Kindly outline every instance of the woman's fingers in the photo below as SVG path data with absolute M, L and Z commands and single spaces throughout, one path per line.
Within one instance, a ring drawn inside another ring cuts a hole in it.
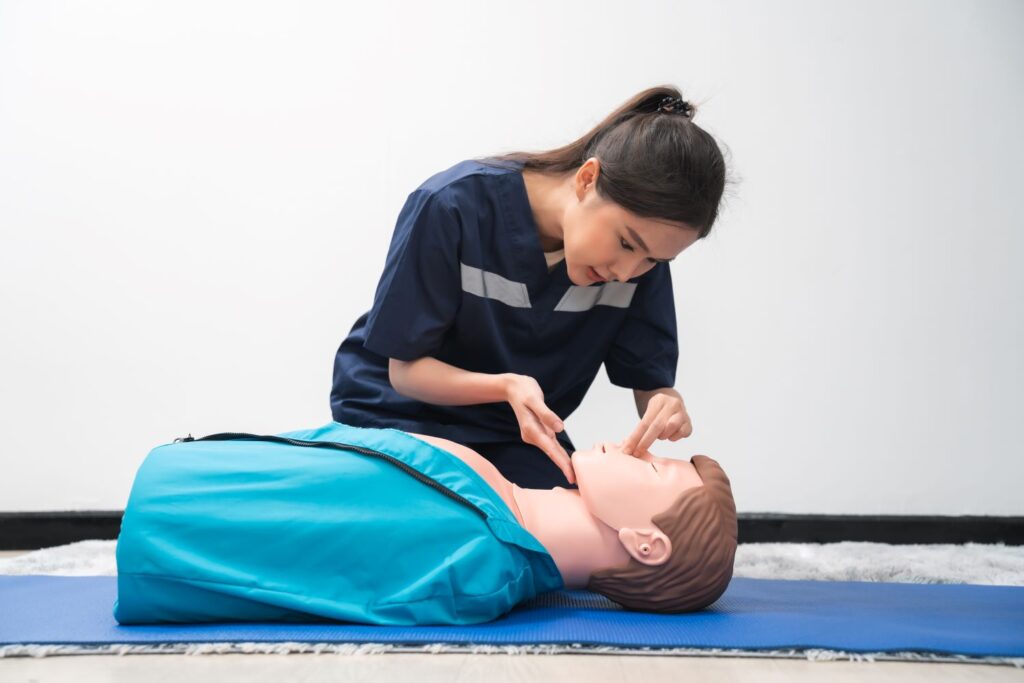
M 635 450 L 635 452 L 642 453 L 648 450 L 661 432 L 663 423 L 660 421 L 656 420 L 647 430 L 637 443 Z
M 640 422 L 630 435 L 623 442 L 623 452 L 632 455 L 643 453 L 658 439 L 668 439 L 674 441 L 687 437 L 693 432 L 689 417 L 681 400 L 655 397 L 648 404 L 646 412 Z
M 661 431 L 658 436 L 659 439 L 668 439 L 678 432 L 683 424 L 685 419 L 683 415 L 679 413 L 673 413 L 666 421 L 664 427 Z
M 654 417 L 653 413 L 648 412 L 633 431 L 630 434 L 623 443 L 622 449 L 625 454 L 632 455 L 636 453 L 638 444 L 650 426 L 653 421 Z
M 509 400 L 520 426 L 520 432 L 522 440 L 542 450 L 547 456 L 562 472 L 568 482 L 575 485 L 576 480 L 570 457 L 557 439 L 556 433 L 564 430 L 564 422 L 544 403 L 543 394 L 535 380 L 524 378 L 526 390 Z
M 640 424 L 628 440 L 634 444 L 633 448 L 626 452 L 630 454 L 644 453 L 663 431 L 670 414 L 663 410 L 649 409 Z
M 576 484 L 575 476 L 570 457 L 551 431 L 549 427 L 541 422 L 535 414 L 531 413 L 530 417 L 532 424 L 527 429 L 527 437 L 523 440 L 541 449 L 562 472 L 570 484 Z
M 576 480 L 570 457 L 560 443 L 553 437 L 545 437 L 544 441 L 546 447 L 542 448 L 548 456 L 559 468 L 567 480 L 571 484 L 575 484 Z
M 542 398 L 535 398 L 526 402 L 527 407 L 535 414 L 543 425 L 555 432 L 560 432 L 564 430 L 564 425 L 562 421 L 544 402 Z
M 693 430 L 692 424 L 688 417 L 672 435 L 667 438 L 672 441 L 677 441 L 683 438 L 689 437 L 692 434 Z
M 556 430 L 552 426 L 550 418 L 546 421 L 542 420 L 538 415 L 538 408 L 546 409 L 542 402 L 533 400 L 524 402 L 525 412 L 529 413 L 532 420 L 543 433 L 549 437 L 554 438 Z M 522 419 L 518 417 L 522 425 Z M 557 416 L 554 417 L 557 421 Z

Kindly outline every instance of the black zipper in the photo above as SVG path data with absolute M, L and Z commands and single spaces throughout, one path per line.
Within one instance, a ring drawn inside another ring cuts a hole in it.
M 487 514 L 468 500 L 402 461 L 390 455 L 360 446 L 339 442 L 317 441 L 307 441 L 271 435 L 259 435 L 244 433 L 218 433 L 194 439 L 191 435 L 174 439 L 174 443 L 202 441 L 253 440 L 287 444 L 299 446 L 325 448 L 339 450 L 351 450 L 362 454 L 380 458 L 396 466 L 408 474 L 446 496 L 472 509 L 477 515 L 486 520 Z

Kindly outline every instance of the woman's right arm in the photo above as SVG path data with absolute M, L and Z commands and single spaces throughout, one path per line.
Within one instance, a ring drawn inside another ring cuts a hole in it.
M 490 374 L 467 371 L 431 357 L 422 357 L 411 361 L 405 361 L 393 358 L 389 359 L 389 377 L 392 385 L 399 394 L 424 402 L 439 405 L 468 405 L 507 401 L 509 386 L 513 377 L 512 373 Z
M 565 428 L 561 420 L 545 403 L 543 391 L 535 379 L 529 376 L 510 373 L 491 374 L 468 371 L 428 356 L 409 361 L 389 358 L 389 377 L 392 385 L 399 394 L 424 402 L 439 405 L 467 405 L 483 403 L 508 402 L 515 413 L 520 429 L 520 436 L 523 441 L 539 448 L 558 466 L 571 484 L 576 482 L 570 458 L 554 435 Z

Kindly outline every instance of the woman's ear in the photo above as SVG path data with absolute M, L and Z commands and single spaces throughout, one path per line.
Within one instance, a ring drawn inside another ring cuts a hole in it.
M 587 189 L 592 189 L 596 183 L 596 178 L 600 171 L 600 160 L 595 157 L 589 157 L 576 172 L 574 179 L 574 187 L 578 200 L 582 201 L 587 193 Z
M 665 563 L 671 555 L 672 547 L 670 539 L 660 530 L 647 528 L 641 529 L 635 529 L 628 527 L 622 527 L 618 533 L 620 542 L 630 556 L 637 561 L 649 566 L 656 566 Z

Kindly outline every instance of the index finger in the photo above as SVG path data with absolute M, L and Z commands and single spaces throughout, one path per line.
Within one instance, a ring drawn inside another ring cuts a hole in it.
M 623 452 L 629 455 L 633 455 L 638 443 L 642 437 L 647 431 L 651 422 L 653 422 L 654 416 L 652 412 L 648 412 L 633 431 L 622 443 L 622 448 Z
M 649 450 L 636 448 L 634 453 L 632 455 L 639 458 L 649 454 Z M 623 441 L 616 445 L 622 450 L 622 444 L 625 442 Z
M 637 444 L 636 447 L 637 452 L 643 454 L 652 445 L 659 435 L 660 430 L 657 424 L 650 427 L 643 435 Z

